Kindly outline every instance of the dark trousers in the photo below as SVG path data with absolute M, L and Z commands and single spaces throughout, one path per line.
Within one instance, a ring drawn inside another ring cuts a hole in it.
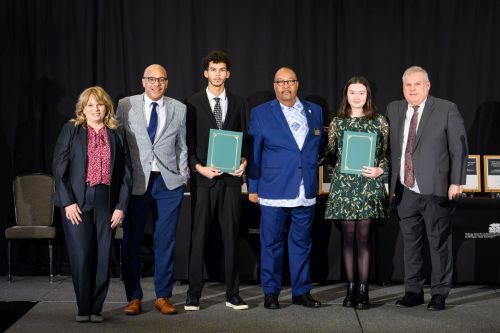
M 402 191 L 398 207 L 398 214 L 400 218 L 400 227 L 404 242 L 405 290 L 421 294 L 425 279 L 423 272 L 423 239 L 425 232 L 428 240 L 432 267 L 431 280 L 431 295 L 439 294 L 445 297 L 449 294 L 452 284 L 453 265 L 452 256 L 451 225 L 451 216 L 455 208 L 454 202 L 449 201 L 447 197 L 439 197 L 419 194 L 405 188 Z
M 145 195 L 132 195 L 130 200 L 127 214 L 123 226 L 124 235 L 122 241 L 122 275 L 125 286 L 127 300 L 143 299 L 143 292 L 140 283 L 141 269 L 140 254 L 144 233 L 145 224 L 152 206 L 156 209 L 156 213 L 154 237 L 155 265 L 155 274 L 154 279 L 156 298 L 171 298 L 173 288 L 173 268 L 176 231 L 180 208 L 183 197 L 183 186 L 170 190 L 166 186 L 161 175 L 151 175 Z
M 288 232 L 288 249 L 291 281 L 292 285 L 292 296 L 299 296 L 308 293 L 311 289 L 309 264 L 312 245 L 311 238 L 311 233 L 312 223 L 314 216 L 315 205 L 305 207 L 301 206 L 292 208 L 274 207 L 260 205 L 261 213 L 260 235 L 261 245 L 261 282 L 264 294 L 279 294 L 281 290 L 282 271 L 284 247 L 284 232 L 289 215 L 291 220 Z
M 62 209 L 62 221 L 71 270 L 74 288 L 76 296 L 79 315 L 100 314 L 109 287 L 109 261 L 111 245 L 115 230 L 111 228 L 111 214 L 109 204 L 109 186 L 98 185 L 93 187 L 86 187 L 85 204 L 82 208 L 82 222 L 75 226 L 66 217 L 64 209 Z
M 189 263 L 189 287 L 188 294 L 198 298 L 200 297 L 204 283 L 203 279 L 204 261 L 204 251 L 207 244 L 207 237 L 209 228 L 215 216 L 218 216 L 221 230 L 224 249 L 226 290 L 226 298 L 229 299 L 239 292 L 238 257 L 237 246 L 239 229 L 241 198 L 240 199 L 241 187 L 237 186 L 226 186 L 223 180 L 221 179 L 216 181 L 214 187 L 202 187 L 198 186 L 196 189 L 196 198 L 191 241 L 191 253 Z

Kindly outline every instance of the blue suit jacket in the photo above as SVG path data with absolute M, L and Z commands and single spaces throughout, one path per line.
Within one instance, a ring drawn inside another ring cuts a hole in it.
M 250 147 L 249 162 L 247 167 L 248 189 L 249 193 L 257 193 L 259 197 L 270 199 L 295 199 L 298 195 L 301 181 L 303 177 L 306 198 L 314 198 L 318 188 L 317 165 L 318 155 L 320 150 L 326 141 L 323 132 L 322 107 L 309 102 L 301 101 L 305 110 L 308 123 L 309 131 L 301 151 L 298 147 L 277 99 L 252 108 L 248 133 L 250 141 Z

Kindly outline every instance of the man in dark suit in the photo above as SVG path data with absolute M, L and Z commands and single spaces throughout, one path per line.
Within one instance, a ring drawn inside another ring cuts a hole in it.
M 441 310 L 445 308 L 445 300 L 451 288 L 452 277 L 451 216 L 454 211 L 454 199 L 461 194 L 466 175 L 467 140 L 463 120 L 455 104 L 449 101 L 429 96 L 430 84 L 427 72 L 420 67 L 414 66 L 407 69 L 402 76 L 404 100 L 391 102 L 387 108 L 386 114 L 390 124 L 390 143 L 392 160 L 390 190 L 391 199 L 395 196 L 404 244 L 405 280 L 405 296 L 395 303 L 400 306 L 408 307 L 424 304 L 423 287 L 424 283 L 422 250 L 424 233 L 427 234 L 432 264 L 431 285 L 431 299 L 428 305 L 428 310 Z
M 322 109 L 316 104 L 299 100 L 297 96 L 299 82 L 293 69 L 283 67 L 276 72 L 274 79 L 274 87 L 276 98 L 252 109 L 248 134 L 251 142 L 251 150 L 248 169 L 249 200 L 260 204 L 261 214 L 260 236 L 261 242 L 261 281 L 264 294 L 264 307 L 270 309 L 280 308 L 278 297 L 281 290 L 281 281 L 283 257 L 284 230 L 288 228 L 288 248 L 292 289 L 292 303 L 309 307 L 320 307 L 321 303 L 313 298 L 310 293 L 311 288 L 309 266 L 311 247 L 311 232 L 318 186 L 317 163 L 318 155 L 324 138 L 322 128 Z M 286 227 L 289 216 L 292 222 Z
M 239 169 L 232 173 L 224 173 L 217 169 L 207 165 L 207 155 L 210 129 L 219 129 L 232 131 L 245 132 L 247 107 L 243 99 L 232 94 L 225 89 L 225 81 L 229 78 L 230 60 L 223 51 L 212 51 L 203 60 L 204 75 L 208 81 L 208 87 L 200 91 L 189 98 L 187 102 L 188 109 L 187 120 L 187 141 L 190 166 L 194 173 L 191 183 L 195 201 L 191 242 L 191 253 L 189 263 L 189 286 L 184 310 L 193 311 L 199 310 L 199 301 L 203 286 L 204 254 L 209 227 L 213 220 L 218 219 L 220 224 L 224 249 L 226 289 L 226 306 L 238 310 L 247 309 L 248 305 L 239 296 L 238 256 L 237 247 L 240 217 L 240 198 L 242 182 L 242 175 L 246 166 L 246 149 L 245 138 L 243 142 L 241 163 Z
M 117 115 L 126 132 L 131 156 L 133 172 L 133 186 L 128 213 L 123 223 L 122 260 L 123 277 L 128 304 L 123 312 L 128 315 L 138 315 L 141 311 L 143 294 L 140 282 L 141 271 L 140 254 L 146 220 L 152 208 L 155 221 L 154 241 L 155 251 L 155 275 L 154 279 L 156 299 L 154 307 L 164 314 L 176 314 L 177 310 L 168 299 L 172 296 L 173 284 L 173 271 L 176 230 L 184 188 L 188 176 L 187 161 L 187 148 L 185 139 L 186 127 L 186 107 L 183 103 L 164 95 L 168 85 L 167 70 L 162 66 L 154 63 L 145 69 L 142 80 L 144 93 L 123 98 L 119 101 Z

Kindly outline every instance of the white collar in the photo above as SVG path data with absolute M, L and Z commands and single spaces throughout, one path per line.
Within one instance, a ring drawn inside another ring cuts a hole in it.
M 293 106 L 290 107 L 285 105 L 280 102 L 280 105 L 282 110 L 286 110 L 293 109 L 300 110 L 303 106 L 298 97 L 297 97 L 295 102 Z
M 221 94 L 217 96 L 213 94 L 209 91 L 208 86 L 206 89 L 207 96 L 210 101 L 216 97 L 218 97 L 222 99 L 220 100 L 225 100 L 226 98 L 226 90 L 224 89 Z
M 147 106 L 149 106 L 154 102 L 156 102 L 160 108 L 163 107 L 164 101 L 163 95 L 159 100 L 154 101 L 146 94 L 144 94 L 144 101 Z

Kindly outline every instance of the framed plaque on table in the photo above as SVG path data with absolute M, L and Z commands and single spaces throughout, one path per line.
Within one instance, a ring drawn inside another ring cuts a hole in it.
M 340 172 L 343 173 L 361 175 L 363 166 L 374 166 L 377 135 L 376 133 L 347 131 L 344 131 L 343 136 L 341 164 L 341 168 Z
M 484 173 L 484 192 L 500 192 L 500 155 L 483 155 Z
M 318 171 L 319 179 L 319 187 L 318 194 L 321 195 L 328 195 L 330 191 L 331 182 L 333 171 L 333 167 L 328 165 L 323 165 L 325 166 L 320 166 Z
M 467 159 L 466 178 L 466 183 L 463 188 L 463 192 L 481 192 L 481 176 L 480 159 L 480 155 L 469 155 Z
M 214 167 L 224 172 L 234 172 L 240 168 L 242 140 L 243 136 L 241 132 L 214 129 L 210 129 L 208 152 L 207 153 L 207 166 Z

